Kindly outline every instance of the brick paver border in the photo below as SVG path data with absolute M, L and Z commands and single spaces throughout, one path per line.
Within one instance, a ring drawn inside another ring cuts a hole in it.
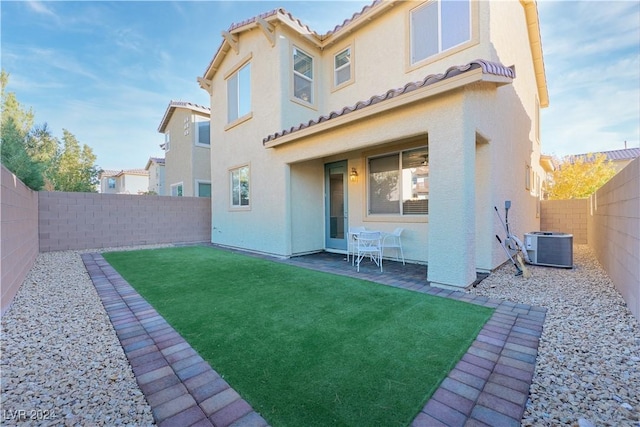
M 140 387 L 152 409 L 154 418 L 159 426 L 267 426 L 267 422 L 200 357 L 191 347 L 106 261 L 100 253 L 82 254 L 82 259 L 112 323 Z M 547 309 L 427 286 L 425 277 L 408 264 L 409 272 L 404 278 L 396 274 L 375 274 L 371 272 L 356 276 L 387 285 L 494 308 L 495 312 L 482 329 L 468 350 L 413 421 L 412 427 L 463 426 L 520 426 L 535 368 L 538 346 Z M 356 275 L 329 257 L 315 262 L 300 262 L 294 258 L 279 261 L 309 268 L 332 272 L 337 267 L 343 275 Z

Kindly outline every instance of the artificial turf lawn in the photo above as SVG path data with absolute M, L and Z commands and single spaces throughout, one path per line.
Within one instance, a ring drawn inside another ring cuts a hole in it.
M 206 247 L 182 247 L 103 254 L 107 260 L 191 345 L 258 412 L 273 426 L 389 426 L 409 424 L 451 369 L 463 355 L 494 310 L 474 305 L 394 288 L 362 280 L 319 272 Z

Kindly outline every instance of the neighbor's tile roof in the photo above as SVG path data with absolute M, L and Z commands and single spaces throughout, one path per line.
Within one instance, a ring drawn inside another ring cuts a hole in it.
M 102 170 L 101 174 L 100 172 L 100 177 L 111 177 L 115 176 L 119 174 L 120 170 Z
M 128 175 L 137 175 L 148 176 L 149 174 L 148 170 L 142 169 L 131 169 L 127 170 L 121 170 L 117 175 L 117 176 Z
M 640 157 L 640 148 L 630 148 L 626 149 L 623 149 L 601 152 L 607 156 L 608 160 L 614 161 L 619 160 L 631 160 Z
M 465 65 L 449 67 L 443 74 L 433 74 L 429 75 L 422 80 L 408 83 L 401 88 L 391 89 L 383 94 L 373 96 L 366 100 L 357 102 L 354 106 L 347 106 L 338 111 L 334 111 L 330 113 L 292 127 L 270 135 L 263 139 L 263 145 L 276 139 L 301 130 L 348 114 L 405 94 L 425 86 L 428 86 L 471 70 L 481 68 L 483 73 L 511 78 L 515 78 L 515 71 L 513 67 L 507 67 L 501 64 L 479 59 L 471 62 Z
M 629 148 L 625 149 L 622 149 L 589 153 L 579 154 L 569 156 L 569 160 L 573 163 L 576 159 L 582 159 L 587 162 L 592 161 L 595 156 L 599 154 L 604 154 L 607 158 L 608 161 L 617 161 L 632 160 L 640 156 L 640 148 Z
M 206 115 L 210 115 L 210 108 L 193 103 L 184 101 L 177 101 L 171 100 L 168 105 L 166 110 L 158 128 L 158 132 L 163 133 L 170 119 L 174 112 L 178 108 L 183 108 L 188 109 L 192 111 L 199 112 Z

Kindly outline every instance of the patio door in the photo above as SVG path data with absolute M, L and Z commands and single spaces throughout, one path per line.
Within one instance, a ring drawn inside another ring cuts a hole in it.
M 346 251 L 347 247 L 348 222 L 347 201 L 347 160 L 343 161 L 331 163 L 325 165 L 325 248 L 328 250 L 335 250 Z

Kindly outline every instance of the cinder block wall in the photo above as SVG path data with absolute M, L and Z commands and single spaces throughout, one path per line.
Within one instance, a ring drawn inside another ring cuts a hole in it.
M 39 236 L 41 252 L 64 250 L 86 249 L 147 244 L 201 242 L 210 242 L 211 233 L 211 199 L 205 198 L 149 196 L 85 193 L 51 192 L 39 192 Z
M 640 321 L 640 158 L 637 158 L 623 169 L 608 182 L 591 196 L 588 211 L 589 244 L 593 249 L 599 261 L 613 282 L 617 290 L 621 293 L 634 316 Z
M 574 199 L 570 200 L 547 200 L 541 201 L 540 230 L 543 231 L 560 232 L 573 234 L 573 244 L 587 244 L 588 240 L 587 229 L 588 199 Z
M 31 190 L 2 165 L 1 170 L 0 201 L 0 259 L 0 289 L 1 293 L 0 302 L 0 313 L 4 313 L 8 308 L 34 262 L 38 254 L 38 193 Z

